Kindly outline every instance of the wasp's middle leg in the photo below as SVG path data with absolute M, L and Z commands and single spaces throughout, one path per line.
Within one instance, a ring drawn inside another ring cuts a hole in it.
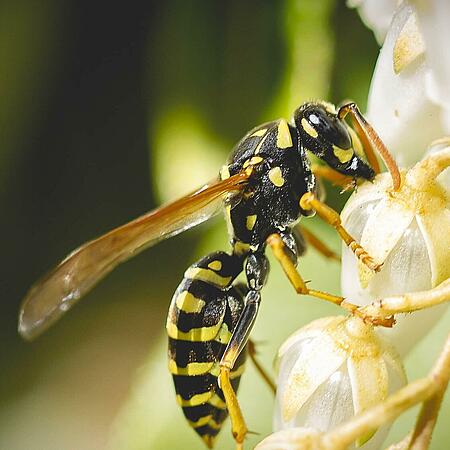
M 265 284 L 269 270 L 269 263 L 263 252 L 251 254 L 248 256 L 245 269 L 249 291 L 246 296 L 245 302 L 245 306 L 233 331 L 230 339 L 220 362 L 220 373 L 219 378 L 220 386 L 223 392 L 232 424 L 232 432 L 238 448 L 242 448 L 242 444 L 248 430 L 243 416 L 235 393 L 230 382 L 230 373 L 239 355 L 242 351 L 248 341 L 249 335 L 256 319 L 261 299 L 260 291 Z
M 326 300 L 340 306 L 344 299 L 343 297 L 316 290 L 309 289 L 297 269 L 298 252 L 295 239 L 292 233 L 287 231 L 280 233 L 275 233 L 269 236 L 266 241 L 271 248 L 276 258 L 282 267 L 290 282 L 298 294 L 309 295 Z

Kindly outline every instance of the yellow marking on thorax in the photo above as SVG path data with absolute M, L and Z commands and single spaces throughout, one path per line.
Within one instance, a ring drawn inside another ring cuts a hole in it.
M 246 227 L 249 231 L 253 230 L 254 227 L 256 222 L 257 216 L 255 213 L 254 215 L 250 215 L 246 217 Z
M 216 273 L 212 270 L 204 268 L 194 267 L 190 267 L 185 271 L 184 277 L 188 279 L 194 279 L 203 281 L 209 283 L 213 284 L 220 287 L 224 287 L 228 286 L 232 278 L 231 276 L 227 277 L 223 277 Z
M 187 313 L 198 313 L 202 310 L 206 303 L 204 300 L 197 298 L 187 291 L 183 291 L 177 296 L 176 301 L 176 306 L 181 310 Z
M 206 402 L 211 400 L 211 398 L 215 395 L 213 391 L 208 391 L 203 393 L 194 395 L 194 396 L 187 400 L 182 398 L 179 394 L 177 395 L 176 396 L 176 400 L 179 405 L 183 407 L 196 406 L 200 405 Z
M 263 144 L 267 138 L 268 134 L 266 134 L 261 140 L 257 146 L 254 152 L 255 155 L 259 153 L 261 149 Z
M 228 165 L 223 165 L 220 171 L 220 176 L 221 180 L 225 180 L 229 178 L 230 176 L 229 168 Z
M 354 153 L 352 148 L 346 150 L 341 148 L 334 145 L 333 146 L 333 152 L 337 159 L 342 163 L 346 163 L 352 158 Z
M 177 375 L 183 375 L 192 376 L 201 375 L 209 372 L 215 363 L 213 362 L 194 362 L 190 363 L 185 367 L 181 367 L 177 366 L 176 361 L 170 358 L 168 364 L 170 373 Z
M 254 132 L 254 133 L 249 136 L 250 137 L 258 137 L 265 136 L 263 135 L 267 132 L 267 128 L 263 128 L 263 129 L 258 130 Z
M 281 168 L 279 167 L 275 167 L 269 170 L 268 176 L 271 182 L 277 187 L 281 187 L 284 185 L 285 181 L 282 175 Z
M 226 403 L 216 394 L 215 394 L 209 399 L 208 403 L 215 407 L 219 409 L 226 409 Z
M 208 264 L 208 268 L 213 269 L 211 270 L 220 271 L 222 268 L 222 262 L 218 260 L 214 260 L 216 261 L 213 261 Z
M 238 255 L 241 255 L 248 252 L 251 248 L 250 244 L 242 242 L 243 241 L 236 241 L 233 248 L 235 253 Z
M 252 158 L 248 159 L 244 162 L 243 167 L 244 169 L 251 165 L 255 165 L 261 163 L 263 160 L 263 158 L 258 156 L 253 156 Z
M 314 138 L 317 138 L 318 134 L 318 132 L 314 129 L 312 125 L 310 125 L 308 121 L 304 118 L 303 119 L 302 117 L 301 124 L 303 128 L 307 134 Z
M 285 119 L 281 119 L 279 122 L 278 126 L 277 135 L 277 147 L 283 149 L 288 148 L 293 146 L 292 140 L 288 124 Z
M 180 331 L 175 323 L 168 319 L 166 324 L 166 328 L 168 336 L 174 339 L 180 340 L 184 340 L 194 342 L 202 342 L 214 340 L 217 336 L 219 332 L 222 325 L 221 321 L 216 325 L 209 327 L 192 328 L 186 332 Z

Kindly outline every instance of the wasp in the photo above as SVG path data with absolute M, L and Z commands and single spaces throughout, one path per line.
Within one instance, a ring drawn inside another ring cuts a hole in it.
M 304 243 L 296 237 L 294 227 L 300 218 L 316 213 L 335 228 L 343 240 L 361 261 L 374 271 L 379 269 L 372 259 L 341 225 L 339 214 L 322 202 L 318 193 L 318 176 L 338 181 L 372 180 L 379 169 L 374 150 L 383 144 L 353 102 L 338 108 L 328 102 L 307 102 L 296 110 L 290 123 L 283 119 L 265 123 L 251 130 L 238 142 L 220 172 L 220 177 L 191 194 L 150 212 L 83 245 L 71 253 L 46 276 L 33 286 L 24 299 L 19 316 L 19 332 L 27 339 L 33 339 L 51 325 L 98 282 L 118 265 L 146 248 L 199 224 L 224 209 L 231 246 L 231 252 L 217 251 L 202 258 L 187 269 L 170 305 L 167 321 L 169 369 L 173 377 L 177 401 L 189 423 L 209 447 L 213 447 L 214 440 L 227 416 L 230 415 L 233 435 L 239 448 L 248 431 L 236 397 L 236 393 L 246 357 L 249 336 L 261 303 L 261 291 L 268 277 L 269 263 L 264 250 L 269 246 L 297 292 L 321 298 L 340 305 L 344 298 L 309 288 L 296 268 L 298 258 L 304 249 Z M 310 157 L 311 153 L 326 163 L 314 169 Z M 243 272 L 246 283 L 239 283 L 235 280 Z M 344 120 L 347 115 L 354 121 L 353 128 Z M 368 163 L 361 157 L 365 151 Z

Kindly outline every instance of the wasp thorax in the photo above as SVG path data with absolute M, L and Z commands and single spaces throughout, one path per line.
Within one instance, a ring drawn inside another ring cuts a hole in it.
M 443 170 L 450 165 L 450 147 L 432 155 L 419 163 L 408 171 L 403 171 L 401 187 L 398 191 L 392 191 L 390 176 L 386 174 L 378 175 L 373 184 L 367 183 L 359 187 L 358 192 L 353 194 L 342 213 L 343 224 L 350 233 L 378 263 L 383 264 L 381 271 L 375 274 L 359 263 L 347 249 L 343 247 L 342 272 L 342 294 L 356 304 L 365 305 L 383 298 L 418 291 L 425 291 L 436 286 L 450 276 L 449 250 L 450 246 L 450 202 L 445 187 L 436 179 Z M 392 337 L 401 355 L 407 353 L 412 347 L 432 326 L 438 320 L 446 306 L 442 305 L 407 316 L 399 316 L 393 329 L 381 330 Z
M 309 427 L 322 432 L 326 432 L 360 412 L 381 401 L 404 384 L 406 380 L 401 362 L 395 350 L 375 333 L 372 326 L 355 317 L 330 317 L 315 321 L 293 334 L 281 347 L 278 354 L 279 368 L 276 406 L 274 418 L 274 430 L 280 430 L 301 427 Z M 385 436 L 387 430 L 381 428 L 369 445 L 379 444 Z M 376 429 L 361 439 L 360 445 L 372 438 Z

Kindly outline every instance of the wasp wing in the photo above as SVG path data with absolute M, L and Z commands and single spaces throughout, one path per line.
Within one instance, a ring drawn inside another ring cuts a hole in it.
M 88 242 L 73 251 L 57 266 L 30 289 L 23 301 L 19 317 L 19 332 L 25 339 L 32 339 L 44 331 L 106 275 L 118 265 L 143 250 L 166 238 L 170 237 L 201 223 L 220 211 L 225 194 L 242 189 L 245 185 L 248 175 L 244 173 L 239 173 L 223 181 L 216 181 L 187 196 L 152 211 L 94 240 Z

